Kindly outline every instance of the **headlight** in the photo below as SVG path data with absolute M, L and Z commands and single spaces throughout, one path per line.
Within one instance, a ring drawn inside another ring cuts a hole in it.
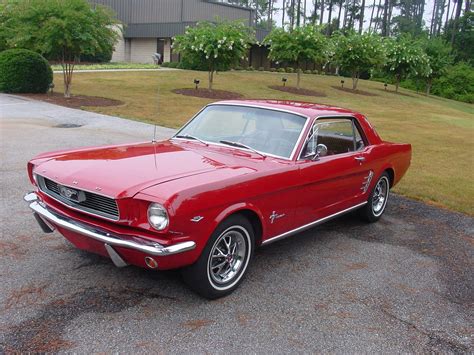
M 148 220 L 151 226 L 155 229 L 160 231 L 165 229 L 168 225 L 169 221 L 168 214 L 165 208 L 161 205 L 157 203 L 151 203 L 148 208 Z

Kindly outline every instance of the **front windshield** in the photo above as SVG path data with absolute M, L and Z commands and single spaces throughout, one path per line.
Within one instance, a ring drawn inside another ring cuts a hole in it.
M 175 136 L 180 137 L 187 137 L 213 143 L 237 143 L 258 151 L 262 153 L 286 158 L 290 158 L 307 118 L 298 115 L 269 109 L 242 106 L 224 105 L 212 105 L 207 107 L 202 111 Z

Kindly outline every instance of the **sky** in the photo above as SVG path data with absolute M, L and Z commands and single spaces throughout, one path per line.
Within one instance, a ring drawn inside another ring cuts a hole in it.
M 425 26 L 429 27 L 431 21 L 432 9 L 434 0 L 425 0 L 425 10 L 424 14 Z M 370 6 L 377 2 L 378 4 L 378 0 L 366 0 L 366 4 L 365 15 L 366 19 L 364 22 L 364 28 L 368 28 L 371 10 Z M 306 2 L 306 10 L 307 16 L 309 16 L 313 6 L 313 0 L 303 0 L 302 3 Z M 274 15 L 274 19 L 279 27 L 281 26 L 282 16 L 282 11 L 280 11 Z M 277 0 L 275 7 L 282 8 L 283 4 L 283 0 Z M 324 15 L 324 20 L 327 20 L 328 12 L 326 9 Z M 335 15 L 337 18 L 337 9 Z M 333 11 L 333 19 L 334 17 L 334 9 Z M 453 7 L 451 3 L 451 8 Z M 393 13 L 396 15 L 396 12 Z

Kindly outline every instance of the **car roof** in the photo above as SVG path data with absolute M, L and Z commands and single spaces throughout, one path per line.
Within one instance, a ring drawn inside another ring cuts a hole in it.
M 339 107 L 308 102 L 287 100 L 274 100 L 268 99 L 262 100 L 230 100 L 214 102 L 210 105 L 224 104 L 229 105 L 256 106 L 270 109 L 283 110 L 310 117 L 325 116 L 341 116 L 348 115 L 352 116 L 357 115 L 361 115 L 357 112 Z

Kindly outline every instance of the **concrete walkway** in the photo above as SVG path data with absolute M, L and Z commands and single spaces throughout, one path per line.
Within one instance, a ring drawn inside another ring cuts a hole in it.
M 74 73 L 84 73 L 105 72 L 132 72 L 137 71 L 135 72 L 150 71 L 152 72 L 157 71 L 172 71 L 181 70 L 176 68 L 171 68 L 159 67 L 161 68 L 151 69 L 107 69 L 87 70 L 76 69 L 75 68 Z M 58 73 L 62 73 L 62 70 L 55 70 L 52 72 L 56 74 Z

